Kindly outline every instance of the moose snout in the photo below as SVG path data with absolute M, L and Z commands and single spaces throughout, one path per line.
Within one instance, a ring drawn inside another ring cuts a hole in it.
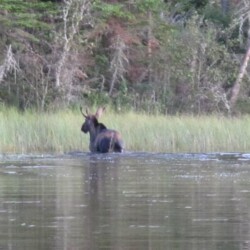
M 84 127 L 84 123 L 81 128 L 81 130 L 82 132 L 87 133 L 88 131 L 86 127 L 85 125 Z

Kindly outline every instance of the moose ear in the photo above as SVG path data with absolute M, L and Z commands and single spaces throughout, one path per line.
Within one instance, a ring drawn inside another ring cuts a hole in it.
M 97 119 L 101 117 L 103 112 L 104 112 L 106 108 L 105 107 L 101 107 L 97 109 L 95 116 Z

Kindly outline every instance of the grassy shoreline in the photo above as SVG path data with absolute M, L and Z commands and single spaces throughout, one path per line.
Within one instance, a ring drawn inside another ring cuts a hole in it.
M 109 128 L 118 130 L 122 133 L 125 143 L 127 151 L 163 152 L 168 153 L 195 153 L 228 152 L 249 152 L 250 148 L 250 116 L 245 116 L 238 118 L 231 118 L 215 116 L 165 116 L 161 115 L 153 116 L 138 114 L 131 112 L 123 114 L 117 114 L 109 111 L 99 120 Z M 8 109 L 4 110 L 0 110 L 0 153 L 61 153 L 73 151 L 79 151 L 88 152 L 89 136 L 82 133 L 80 129 L 83 122 L 83 118 L 79 111 L 63 111 L 52 113 L 40 113 L 29 111 L 23 113 L 19 112 L 14 109 Z

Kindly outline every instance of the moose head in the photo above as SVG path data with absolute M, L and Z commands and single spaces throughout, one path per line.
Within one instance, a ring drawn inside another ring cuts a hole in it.
M 101 123 L 98 122 L 98 120 L 101 116 L 105 110 L 106 109 L 103 107 L 98 108 L 95 114 L 89 114 L 89 112 L 87 108 L 85 115 L 81 107 L 80 109 L 82 114 L 85 119 L 85 120 L 81 128 L 81 131 L 85 133 L 89 133 L 90 135 L 90 139 L 89 148 L 91 152 L 101 153 L 116 152 L 122 152 L 123 150 L 123 142 L 120 133 L 114 130 L 107 129 L 105 125 Z

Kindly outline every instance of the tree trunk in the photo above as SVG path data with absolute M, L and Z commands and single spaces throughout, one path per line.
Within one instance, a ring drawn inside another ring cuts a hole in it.
M 152 25 L 153 21 L 152 18 L 152 14 L 150 10 L 148 13 L 148 18 L 149 22 L 148 27 L 148 32 L 147 36 L 148 35 L 147 39 L 148 39 L 147 47 L 148 59 L 149 64 L 148 65 L 148 81 L 151 86 L 152 82 Z
M 248 34 L 246 48 L 246 52 L 242 63 L 240 69 L 238 76 L 231 90 L 231 96 L 229 101 L 230 105 L 230 108 L 233 109 L 238 99 L 239 94 L 242 80 L 246 72 L 248 64 L 250 57 L 250 28 L 248 28 Z M 250 22 L 250 14 L 249 9 L 250 5 L 249 4 L 249 0 L 247 1 L 243 1 L 244 5 L 241 10 L 240 12 L 242 12 L 239 17 L 239 22 L 241 27 L 243 26 L 244 22 Z
M 240 68 L 240 71 L 237 78 L 235 83 L 232 88 L 231 92 L 230 105 L 232 109 L 234 107 L 236 102 L 237 102 L 240 90 L 241 83 L 246 71 L 247 67 L 250 57 L 250 47 L 248 44 L 248 48 L 246 54 L 245 54 L 243 62 Z

